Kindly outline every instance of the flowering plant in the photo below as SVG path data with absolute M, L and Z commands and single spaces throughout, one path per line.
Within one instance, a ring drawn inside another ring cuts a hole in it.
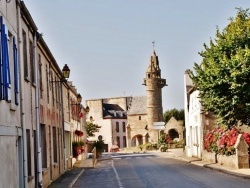
M 79 130 L 75 130 L 75 134 L 80 137 L 84 135 L 84 133 L 83 132 Z
M 209 152 L 213 152 L 217 153 L 218 152 L 218 148 L 217 141 L 219 137 L 220 136 L 221 136 L 224 131 L 224 129 L 222 128 L 217 128 L 213 130 L 206 135 L 205 138 L 204 146 L 205 150 L 207 150 Z
M 234 146 L 237 140 L 238 135 L 242 133 L 241 132 L 237 129 L 234 127 L 231 129 L 226 130 L 222 128 L 218 128 L 211 131 L 205 136 L 204 145 L 205 150 L 206 150 L 209 152 L 213 152 L 224 155 L 231 155 L 235 154 L 235 148 Z M 250 134 L 248 133 L 243 133 L 242 134 L 245 140 L 248 145 L 250 146 Z
M 218 153 L 224 155 L 231 155 L 235 154 L 235 150 L 234 146 L 236 142 L 238 136 L 240 132 L 235 128 L 230 129 L 232 130 L 228 130 L 223 133 L 218 139 L 217 143 L 218 147 Z

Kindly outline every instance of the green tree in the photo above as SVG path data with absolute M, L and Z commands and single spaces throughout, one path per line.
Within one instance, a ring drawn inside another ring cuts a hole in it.
M 184 120 L 184 111 L 183 109 L 179 110 L 178 110 L 174 108 L 175 109 L 168 110 L 164 112 L 163 116 L 164 122 L 168 122 L 172 116 L 173 117 L 178 121 L 179 120 Z
M 235 18 L 229 18 L 230 22 L 221 33 L 217 27 L 216 32 L 215 40 L 210 39 L 210 45 L 204 45 L 205 50 L 199 53 L 203 59 L 199 66 L 196 62 L 194 65 L 194 72 L 190 70 L 189 74 L 194 83 L 195 87 L 200 91 L 199 97 L 202 105 L 205 111 L 209 111 L 214 113 L 218 119 L 220 123 L 230 127 L 240 123 L 250 125 L 249 117 L 250 111 L 250 26 L 249 9 L 244 10 L 239 7 Z
M 95 124 L 92 122 L 87 122 L 85 128 L 86 128 L 87 136 L 88 137 L 92 137 L 96 135 L 93 135 L 97 132 L 99 132 L 99 129 L 102 127 L 97 125 L 99 124 Z

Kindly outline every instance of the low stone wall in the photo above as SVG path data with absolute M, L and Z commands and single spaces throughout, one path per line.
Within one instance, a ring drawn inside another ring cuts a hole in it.
M 228 166 L 236 169 L 243 168 L 249 168 L 249 161 L 248 146 L 243 137 L 240 133 L 235 144 L 236 153 L 237 154 L 228 156 L 224 155 L 216 154 L 212 152 L 207 152 L 205 149 L 202 153 L 202 160 L 205 161 L 215 163 L 219 163 L 217 164 Z
M 238 163 L 237 156 L 235 155 L 225 156 L 227 155 L 219 155 L 218 153 L 217 158 L 217 160 L 218 164 L 227 166 L 238 169 Z
M 211 162 L 212 163 L 216 163 L 216 153 L 205 151 L 207 150 L 203 150 L 202 153 L 202 161 Z

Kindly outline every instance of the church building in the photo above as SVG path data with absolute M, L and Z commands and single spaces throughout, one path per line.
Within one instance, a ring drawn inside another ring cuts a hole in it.
M 128 146 L 137 146 L 141 144 L 144 144 L 148 142 L 158 142 L 158 130 L 154 129 L 153 122 L 163 122 L 162 94 L 162 89 L 166 84 L 166 79 L 161 78 L 161 70 L 159 66 L 159 62 L 158 57 L 154 51 L 151 56 L 150 61 L 148 67 L 146 71 L 146 78 L 144 78 L 143 85 L 147 86 L 146 87 L 146 97 L 132 97 L 131 100 L 127 115 L 127 123 L 128 121 L 127 130 L 127 134 Z

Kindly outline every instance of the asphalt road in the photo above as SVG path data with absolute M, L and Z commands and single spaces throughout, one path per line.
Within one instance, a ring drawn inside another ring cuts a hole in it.
M 245 188 L 250 187 L 250 179 L 245 179 L 230 175 L 217 171 L 201 167 L 182 161 L 171 158 L 162 158 L 158 156 L 142 154 L 138 155 L 115 155 L 112 160 L 106 160 L 98 162 L 96 168 L 85 170 L 73 186 L 75 188 L 126 188 L 169 188 L 201 188 L 205 187 L 208 188 Z

